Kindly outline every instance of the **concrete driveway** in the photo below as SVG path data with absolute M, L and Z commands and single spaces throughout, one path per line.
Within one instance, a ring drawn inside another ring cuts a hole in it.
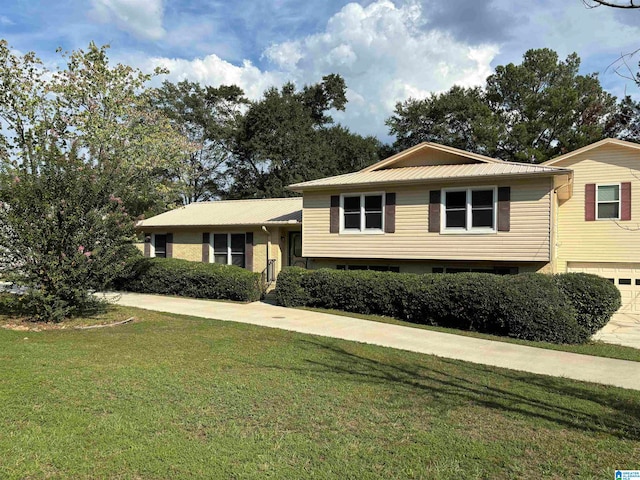
M 615 314 L 607 325 L 593 336 L 593 340 L 599 340 L 604 342 L 637 348 L 640 348 L 640 314 L 635 314 L 619 312 Z

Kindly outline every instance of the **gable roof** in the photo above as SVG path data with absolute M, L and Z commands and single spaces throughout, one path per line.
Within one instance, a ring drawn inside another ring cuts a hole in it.
M 200 227 L 244 225 L 281 225 L 300 224 L 302 220 L 302 197 L 297 197 L 285 198 L 237 200 L 200 202 L 192 203 L 140 221 L 136 224 L 136 228 L 153 227 Z
M 287 187 L 294 191 L 308 190 L 339 186 L 362 186 L 400 183 L 404 184 L 419 183 L 423 184 L 432 181 L 492 177 L 499 176 L 504 177 L 542 175 L 550 175 L 569 174 L 570 170 L 540 165 L 498 161 L 492 162 L 468 164 L 424 166 L 395 168 L 372 171 L 362 171 L 314 180 L 291 185 Z
M 427 150 L 434 150 L 456 156 L 470 161 L 465 163 L 503 163 L 502 160 L 497 159 L 436 143 L 430 142 L 423 142 L 367 167 L 361 170 L 361 172 L 367 172 L 384 169 L 391 168 L 396 164 L 408 157 L 413 156 L 420 152 Z
M 615 145 L 640 150 L 640 144 L 635 143 L 613 138 L 607 138 L 591 144 L 573 151 L 547 161 L 542 163 L 542 165 L 551 166 L 568 159 L 594 149 L 607 145 Z

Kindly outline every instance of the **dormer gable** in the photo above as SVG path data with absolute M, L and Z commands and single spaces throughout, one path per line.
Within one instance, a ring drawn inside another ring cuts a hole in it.
M 504 163 L 503 161 L 451 147 L 430 142 L 423 142 L 388 158 L 362 169 L 361 172 L 370 172 L 395 168 L 426 166 L 455 165 L 467 164 L 490 163 Z

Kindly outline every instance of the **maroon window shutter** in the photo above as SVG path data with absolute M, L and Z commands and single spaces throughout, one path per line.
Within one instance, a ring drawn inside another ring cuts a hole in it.
M 620 216 L 622 221 L 627 221 L 631 220 L 631 182 L 622 182 L 621 185 L 621 212 Z
M 596 217 L 596 184 L 585 184 L 585 221 L 595 221 Z
M 434 233 L 440 233 L 440 224 L 441 202 L 441 190 L 431 190 L 429 193 L 429 203 L 428 226 L 428 231 Z
M 497 224 L 497 231 L 510 231 L 510 187 L 498 187 L 498 201 Z
M 385 198 L 385 227 L 384 229 L 385 233 L 395 233 L 395 224 L 396 202 L 396 193 L 386 193 Z
M 331 196 L 330 217 L 330 233 L 339 233 L 340 217 L 340 196 L 336 195 Z
M 171 233 L 167 233 L 166 238 L 166 258 L 172 258 L 173 256 L 173 234 Z
M 151 234 L 149 233 L 143 233 L 144 237 L 144 256 L 146 257 L 150 257 L 151 253 Z
M 245 268 L 248 270 L 253 271 L 253 232 L 246 232 L 245 237 Z
M 202 234 L 202 262 L 207 263 L 211 262 L 210 261 L 209 254 L 210 256 L 210 233 L 206 232 Z

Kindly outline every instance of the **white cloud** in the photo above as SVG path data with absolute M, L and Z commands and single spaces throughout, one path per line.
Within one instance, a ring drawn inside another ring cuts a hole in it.
M 272 45 L 264 54 L 291 78 L 308 83 L 318 81 L 322 75 L 333 72 L 341 74 L 346 80 L 353 103 L 347 105 L 347 112 L 336 116 L 358 131 L 386 136 L 384 120 L 390 115 L 396 103 L 410 97 L 423 97 L 434 91 L 443 91 L 455 84 L 467 86 L 480 85 L 492 71 L 490 64 L 499 51 L 496 45 L 482 44 L 472 47 L 443 32 L 425 27 L 427 12 L 417 3 L 409 3 L 399 6 L 388 0 L 379 0 L 365 7 L 355 3 L 348 4 L 330 19 L 324 32 L 279 45 Z
M 387 129 L 383 122 L 392 114 L 396 102 L 412 97 L 424 97 L 434 91 L 443 91 L 455 84 L 467 86 L 480 85 L 492 71 L 490 64 L 498 53 L 497 46 L 489 44 L 471 46 L 455 39 L 451 35 L 426 26 L 425 16 L 430 12 L 423 11 L 419 3 L 395 4 L 389 0 L 379 0 L 364 7 L 355 3 L 347 4 L 329 20 L 324 31 L 271 46 L 264 51 L 263 58 L 269 61 L 274 68 L 263 71 L 246 60 L 241 66 L 227 62 L 216 55 L 191 60 L 160 58 L 149 59 L 147 67 L 163 66 L 171 70 L 170 79 L 177 80 L 186 78 L 212 85 L 236 82 L 252 98 L 258 98 L 266 87 L 293 80 L 300 86 L 319 81 L 324 74 L 338 73 L 344 77 L 348 86 L 346 111 L 335 114 L 335 118 L 359 133 L 376 135 L 386 139 Z
M 156 40 L 162 38 L 166 33 L 162 25 L 164 9 L 163 6 L 163 0 L 91 0 L 93 8 L 89 13 L 91 18 L 102 23 L 113 23 L 119 28 L 141 38 Z
M 235 84 L 240 86 L 250 98 L 256 99 L 260 97 L 264 90 L 271 86 L 283 84 L 284 79 L 279 72 L 263 72 L 246 59 L 239 67 L 213 54 L 204 57 L 191 60 L 155 57 L 147 60 L 142 70 L 149 71 L 156 67 L 162 67 L 169 70 L 168 79 L 172 81 L 190 80 L 199 82 L 204 85 L 211 85 L 216 86 L 224 84 L 228 85 Z
M 0 15 L 0 25 L 7 26 L 15 25 L 15 23 L 8 17 L 4 15 Z

